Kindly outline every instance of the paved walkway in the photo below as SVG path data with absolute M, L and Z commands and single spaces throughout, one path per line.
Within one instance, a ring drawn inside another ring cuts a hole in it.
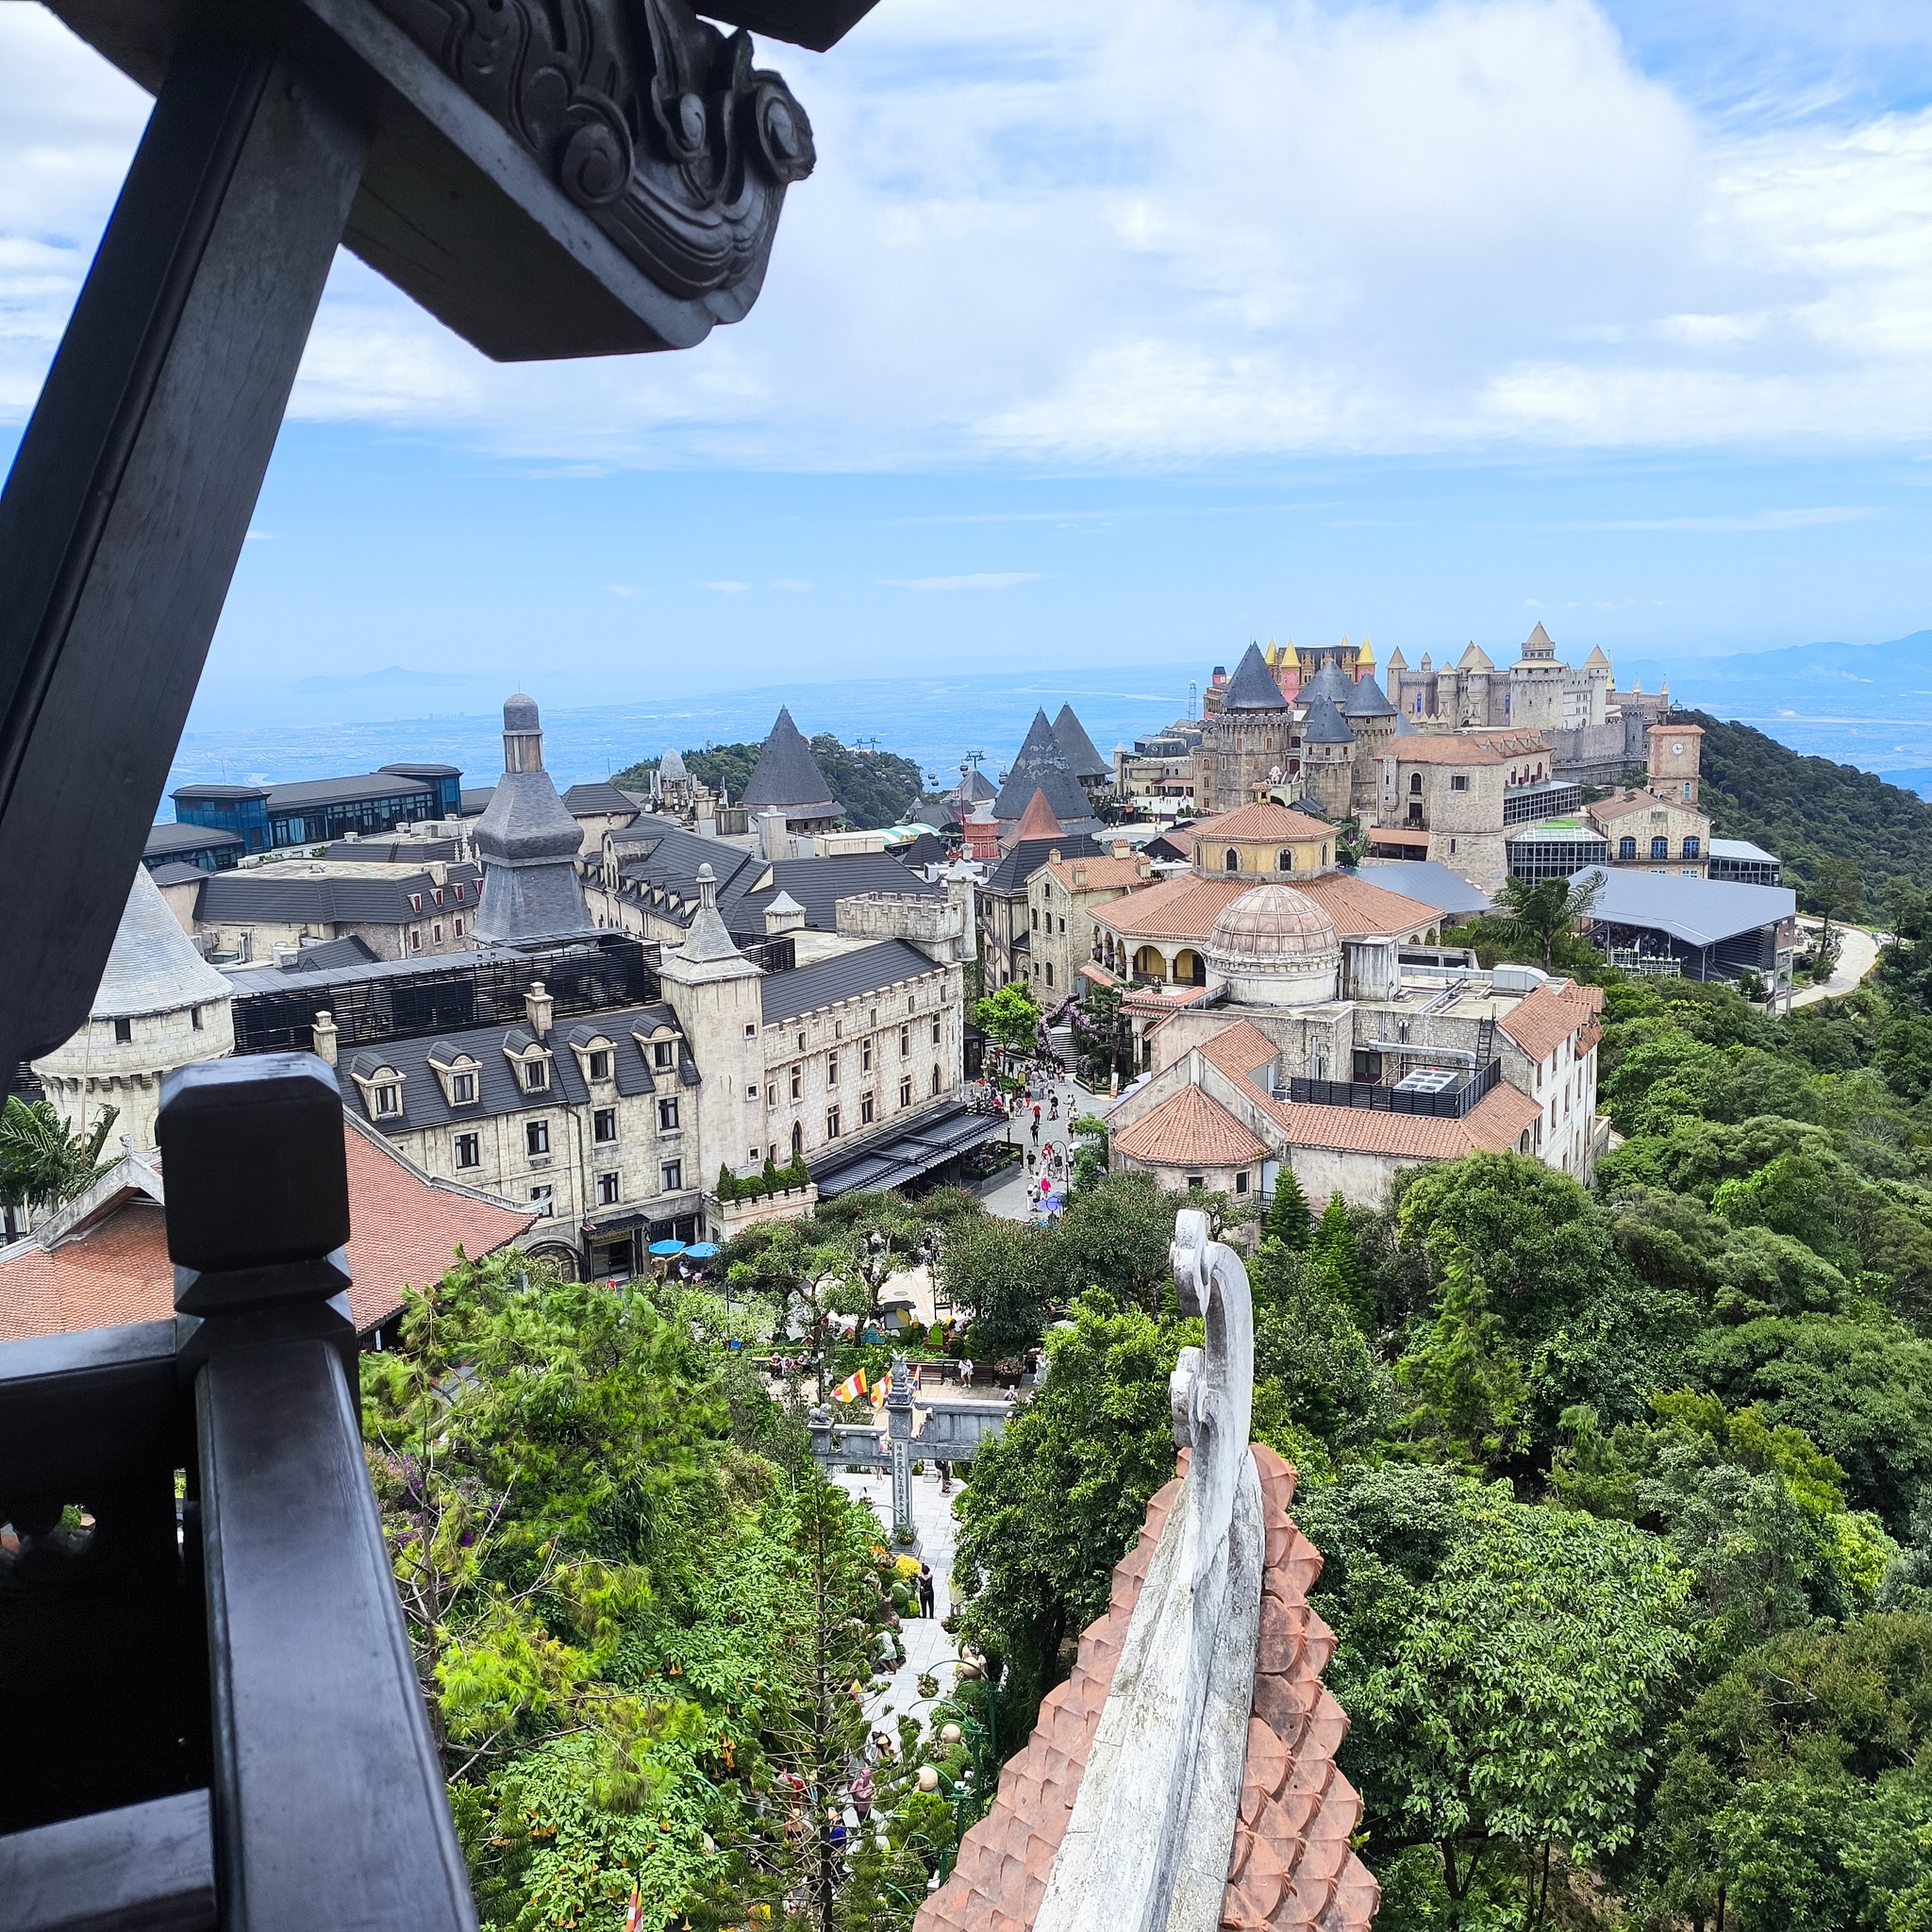
M 1079 1113 L 1100 1114 L 1112 1104 L 1108 1095 L 1093 1093 L 1070 1077 L 1045 1084 L 1040 1093 L 1041 1111 L 1040 1148 L 1050 1144 L 1064 1150 L 1070 1150 L 1069 1123 Z M 980 1198 L 989 1213 L 1024 1222 L 1034 1217 L 1027 1192 L 1028 1176 L 1024 1159 L 980 1190 Z M 1025 1148 L 1033 1146 L 1029 1113 L 1025 1119 L 1016 1116 L 1011 1126 L 1012 1142 Z M 1058 1122 L 1048 1118 L 1046 1095 L 1050 1092 L 1058 1093 L 1061 1116 Z
M 867 1702 L 868 1716 L 874 1724 L 890 1730 L 899 1716 L 910 1714 L 924 1721 L 924 1710 L 916 1681 L 923 1673 L 936 1676 L 941 1696 L 952 1690 L 958 1662 L 954 1641 L 941 1627 L 941 1620 L 949 1613 L 956 1529 L 951 1507 L 959 1486 L 942 1495 L 938 1475 L 928 1463 L 926 1473 L 912 1478 L 913 1521 L 917 1539 L 910 1551 L 930 1565 L 935 1578 L 935 1615 L 931 1618 L 903 1616 L 900 1632 L 908 1656 L 886 1688 Z M 853 1495 L 871 1502 L 884 1530 L 889 1536 L 891 1515 L 890 1477 L 886 1474 L 840 1473 L 832 1479 Z
M 1878 937 L 1864 928 L 1841 924 L 1835 929 L 1842 939 L 1838 962 L 1829 980 L 1796 992 L 1790 1003 L 1795 1008 L 1843 996 L 1854 991 L 1875 967 L 1881 947 Z M 1807 921 L 1803 924 L 1815 932 L 1818 923 Z

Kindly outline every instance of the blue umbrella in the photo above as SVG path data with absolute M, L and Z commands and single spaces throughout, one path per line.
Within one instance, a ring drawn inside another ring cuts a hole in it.
M 690 1244 L 685 1250 L 686 1256 L 692 1259 L 708 1259 L 716 1257 L 719 1251 L 717 1244 L 707 1242 Z
M 686 1243 L 672 1240 L 651 1242 L 647 1252 L 654 1257 L 671 1257 L 685 1253 Z

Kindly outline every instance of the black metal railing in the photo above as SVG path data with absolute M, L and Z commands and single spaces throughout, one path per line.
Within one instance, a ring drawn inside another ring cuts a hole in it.
M 1298 1077 L 1290 1080 L 1288 1097 L 1292 1102 L 1343 1107 L 1430 1117 L 1462 1118 L 1496 1086 L 1501 1076 L 1501 1060 L 1492 1059 L 1474 1071 L 1457 1086 L 1434 1092 L 1400 1090 L 1395 1085 L 1365 1081 L 1341 1081 Z
M 158 1131 L 167 1172 L 166 1235 L 175 1269 L 175 1319 L 0 1343 L 0 1518 L 11 1524 L 17 1547 L 0 1555 L 0 1699 L 18 1736 L 33 1740 L 0 1770 L 0 1920 L 10 1925 L 105 1925 L 275 1932 L 354 1925 L 375 1932 L 474 1932 L 476 1917 L 361 1449 L 345 1246 L 350 1231 L 341 1105 L 330 1069 L 311 1055 L 285 1055 L 202 1063 L 164 1077 Z

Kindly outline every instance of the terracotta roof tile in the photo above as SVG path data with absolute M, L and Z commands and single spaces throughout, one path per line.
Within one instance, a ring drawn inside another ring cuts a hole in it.
M 1263 1158 L 1269 1150 L 1252 1131 L 1191 1082 L 1112 1138 L 1114 1146 L 1128 1157 L 1159 1165 L 1237 1166 Z
M 1244 875 L 1205 878 L 1190 872 L 1095 909 L 1094 923 L 1125 939 L 1164 938 L 1205 943 L 1219 914 L 1238 897 L 1262 881 Z M 1339 871 L 1293 880 L 1295 889 L 1315 902 L 1333 923 L 1340 937 L 1404 935 L 1412 930 L 1441 924 L 1442 914 L 1436 908 L 1350 874 Z
M 1404 764 L 1471 766 L 1497 766 L 1509 761 L 1504 753 L 1491 744 L 1456 735 L 1418 733 L 1392 741 L 1383 755 Z
M 1620 818 L 1643 811 L 1669 808 L 1689 813 L 1696 813 L 1697 808 L 1664 797 L 1647 790 L 1638 790 L 1632 797 L 1618 795 L 1592 802 L 1585 808 L 1586 814 L 1600 823 L 1613 822 Z
M 344 1124 L 353 1234 L 346 1249 L 352 1275 L 351 1310 L 359 1333 L 376 1326 L 400 1308 L 404 1285 L 427 1285 L 447 1270 L 458 1243 L 473 1257 L 501 1248 L 532 1224 L 533 1215 L 434 1185 L 395 1153 Z M 49 1250 L 23 1243 L 0 1265 L 0 1341 L 173 1317 L 173 1270 L 166 1252 L 164 1211 L 148 1197 L 130 1192 L 84 1232 Z
M 1568 988 L 1559 991 L 1546 985 L 1538 987 L 1498 1018 L 1497 1024 L 1532 1060 L 1542 1061 L 1565 1040 L 1588 1025 L 1601 1005 L 1601 989 Z M 1594 1001 L 1577 995 L 1594 992 Z
M 1274 1043 L 1250 1022 L 1242 1021 L 1224 1028 L 1199 1046 L 1202 1058 L 1225 1075 L 1246 1086 L 1261 1100 L 1270 1098 L 1265 1083 L 1253 1077 L 1274 1060 L 1276 1051 Z
M 1291 1144 L 1406 1158 L 1448 1160 L 1477 1151 L 1503 1152 L 1511 1149 L 1524 1130 L 1539 1120 L 1540 1104 L 1506 1082 L 1500 1083 L 1460 1120 L 1307 1103 L 1274 1102 L 1269 1107 Z
M 1341 939 L 1366 935 L 1384 937 L 1400 936 L 1411 930 L 1441 924 L 1440 909 L 1345 872 L 1337 872 L 1296 882 L 1296 889 L 1309 897 L 1328 915 Z
M 1336 832 L 1332 824 L 1274 803 L 1257 801 L 1198 823 L 1189 829 L 1197 838 L 1274 841 L 1332 840 Z
M 1241 1800 L 1221 1914 L 1228 1932 L 1367 1931 L 1379 1905 L 1379 1887 L 1349 1847 L 1360 1815 L 1360 1800 L 1331 1762 L 1346 1721 L 1318 1681 L 1333 1640 L 1303 1600 L 1307 1560 L 1294 1561 L 1301 1540 L 1286 1515 L 1295 1487 L 1293 1470 L 1258 1443 L 1251 1449 L 1261 1482 L 1268 1557 L 1262 1612 L 1271 1629 L 1310 1633 L 1261 1658 L 1242 1775 Z M 965 1836 L 953 1874 L 915 1918 L 914 1932 L 1029 1932 L 1064 1833 L 1142 1575 L 1180 1486 L 1176 1478 L 1152 1499 L 1138 1546 L 1114 1568 L 1110 1607 L 1083 1635 L 1074 1674 L 1044 1701 L 1032 1739 L 1008 1766 L 991 1808 Z M 1277 1711 L 1296 1731 L 1291 1742 L 1273 1721 Z
M 1058 837 L 1063 829 L 1041 790 L 1036 787 L 1018 823 L 1010 842 L 1017 843 L 1024 840 Z
M 1045 869 L 1069 893 L 1100 890 L 1114 891 L 1150 885 L 1154 874 L 1143 869 L 1143 862 L 1132 858 L 1065 858 L 1050 862 Z

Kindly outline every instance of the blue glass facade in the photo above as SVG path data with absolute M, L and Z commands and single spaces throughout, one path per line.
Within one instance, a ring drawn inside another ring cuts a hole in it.
M 204 784 L 183 787 L 172 794 L 178 822 L 234 833 L 248 853 L 321 844 L 350 836 L 371 837 L 420 820 L 457 817 L 460 811 L 460 770 L 441 765 L 395 765 L 367 775 L 268 788 Z

